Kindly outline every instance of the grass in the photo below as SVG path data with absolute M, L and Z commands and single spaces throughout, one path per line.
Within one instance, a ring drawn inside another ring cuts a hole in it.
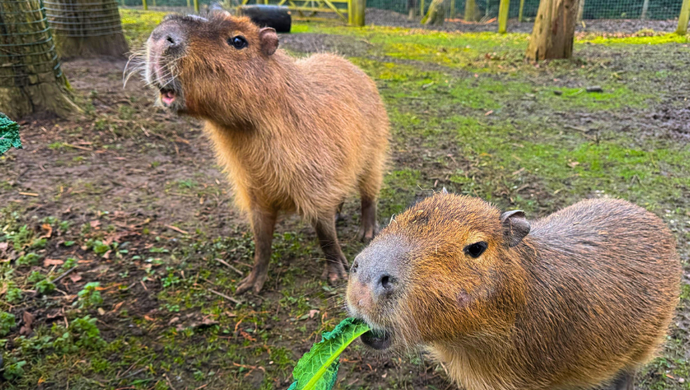
M 286 389 L 295 363 L 323 331 L 331 330 L 344 316 L 343 286 L 331 287 L 318 278 L 324 262 L 311 228 L 295 219 L 282 221 L 274 237 L 270 276 L 262 297 L 227 300 L 252 263 L 254 245 L 246 223 L 232 215 L 226 186 L 208 171 L 217 171 L 200 131 L 182 120 L 148 123 L 151 110 L 143 93 L 94 114 L 91 123 L 63 121 L 36 153 L 57 166 L 64 160 L 70 169 L 107 163 L 119 168 L 133 165 L 147 176 L 120 178 L 107 173 L 105 182 L 120 181 L 114 188 L 103 185 L 105 179 L 90 171 L 75 177 L 37 173 L 23 181 L 15 179 L 20 151 L 1 158 L 0 170 L 8 179 L 0 183 L 0 197 L 10 198 L 42 177 L 49 182 L 34 184 L 41 197 L 0 204 L 0 290 L 0 343 L 3 347 L 2 389 L 64 388 L 75 389 Z M 576 60 L 533 65 L 521 60 L 527 44 L 527 34 L 453 33 L 386 27 L 351 28 L 297 23 L 293 30 L 298 34 L 327 34 L 342 42 L 341 52 L 375 79 L 387 106 L 393 133 L 391 162 L 380 197 L 379 220 L 384 224 L 418 199 L 444 187 L 453 192 L 479 196 L 505 208 L 523 208 L 532 219 L 587 197 L 608 195 L 628 199 L 660 215 L 677 235 L 680 255 L 688 268 L 690 233 L 690 151 L 685 137 L 654 118 L 659 111 L 685 108 L 682 96 L 670 93 L 690 78 L 690 69 L 682 64 L 689 51 L 686 38 L 646 32 L 631 37 L 581 36 L 576 43 Z M 338 389 L 447 388 L 444 371 L 419 356 L 374 357 L 356 345 L 344 355 Z M 689 336 L 687 330 L 673 326 L 662 354 L 640 373 L 637 387 L 646 390 L 690 390 Z M 121 10 L 123 28 L 132 47 L 139 47 L 164 13 Z M 352 198 L 344 207 L 349 219 L 339 230 L 346 257 L 352 260 L 363 246 L 351 239 L 358 224 L 357 202 Z M 678 312 L 690 313 L 690 286 L 686 282 Z M 19 334 L 27 311 L 38 318 L 28 334 Z M 69 290 L 54 280 L 76 266 Z M 74 147 L 82 137 L 89 137 L 89 151 Z M 26 136 L 46 133 L 27 125 Z M 604 93 L 585 92 L 592 85 L 602 86 Z M 159 176 L 159 191 L 146 189 Z M 107 96 L 106 91 L 78 93 Z

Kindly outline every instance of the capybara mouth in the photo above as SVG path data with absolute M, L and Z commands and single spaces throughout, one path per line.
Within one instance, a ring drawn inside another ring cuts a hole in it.
M 161 88 L 160 91 L 160 98 L 161 102 L 164 106 L 168 108 L 172 106 L 177 98 L 177 94 L 173 89 L 169 88 Z
M 371 330 L 359 336 L 364 344 L 373 349 L 378 350 L 385 350 L 390 348 L 392 344 L 392 334 L 390 331 L 376 330 Z

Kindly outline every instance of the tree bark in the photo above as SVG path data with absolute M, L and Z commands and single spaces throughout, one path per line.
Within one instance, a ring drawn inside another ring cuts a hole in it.
M 465 7 L 464 20 L 467 21 L 477 21 L 478 19 L 478 13 L 476 5 L 476 0 L 466 0 Z
M 535 21 L 528 48 L 526 54 L 526 58 L 530 60 L 537 61 L 548 59 L 566 59 L 572 57 L 575 27 L 577 19 L 578 7 L 578 0 L 542 0 Z
M 117 0 L 44 0 L 49 21 L 54 33 L 58 54 L 63 58 L 75 57 L 96 56 L 102 55 L 119 57 L 124 56 L 129 50 L 122 29 Z
M 64 117 L 80 109 L 72 101 L 68 91 L 68 83 L 61 69 L 54 47 L 54 42 L 39 0 L 15 0 L 0 2 L 0 42 L 2 49 L 0 53 L 0 88 L 0 110 L 13 119 L 19 118 L 37 111 L 48 111 Z
M 417 4 L 416 0 L 407 0 L 408 20 L 414 20 L 417 16 Z
M 422 21 L 423 24 L 429 25 L 442 26 L 444 23 L 447 10 L 447 4 L 448 0 L 433 0 L 429 7 L 428 13 Z

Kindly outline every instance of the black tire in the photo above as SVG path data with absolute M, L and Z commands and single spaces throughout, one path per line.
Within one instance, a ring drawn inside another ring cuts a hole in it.
M 240 7 L 240 14 L 249 17 L 253 22 L 261 27 L 272 27 L 279 33 L 289 33 L 291 29 L 291 16 L 288 8 L 286 7 L 271 5 L 251 5 Z

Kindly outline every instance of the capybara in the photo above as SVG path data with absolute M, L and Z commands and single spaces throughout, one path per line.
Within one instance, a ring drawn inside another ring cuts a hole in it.
M 363 319 L 377 331 L 362 338 L 364 343 L 378 349 L 413 346 L 426 348 L 436 360 L 443 363 L 452 379 L 468 390 L 491 390 L 589 389 L 604 386 L 613 389 L 632 389 L 636 370 L 653 356 L 663 341 L 679 298 L 681 266 L 670 231 L 656 215 L 625 201 L 609 199 L 585 200 L 537 221 L 529 222 L 522 211 L 500 212 L 497 208 L 477 198 L 444 194 L 437 194 L 422 201 L 395 218 L 353 262 L 347 290 L 348 307 L 351 315 Z
M 327 261 L 324 276 L 332 282 L 347 275 L 348 263 L 338 243 L 335 225 L 335 216 L 346 197 L 355 190 L 360 192 L 362 213 L 360 237 L 368 241 L 376 234 L 376 204 L 387 154 L 389 135 L 388 118 L 374 82 L 355 65 L 336 55 L 318 54 L 297 61 L 278 48 L 279 39 L 274 29 L 258 27 L 245 17 L 237 18 L 225 12 L 216 12 L 208 17 L 168 15 L 152 33 L 146 44 L 145 78 L 160 94 L 159 103 L 177 113 L 203 119 L 221 164 L 226 169 L 233 184 L 236 205 L 249 214 L 255 242 L 255 262 L 251 273 L 238 285 L 236 293 L 240 294 L 249 290 L 260 291 L 267 277 L 274 226 L 279 213 L 297 213 L 314 226 Z

